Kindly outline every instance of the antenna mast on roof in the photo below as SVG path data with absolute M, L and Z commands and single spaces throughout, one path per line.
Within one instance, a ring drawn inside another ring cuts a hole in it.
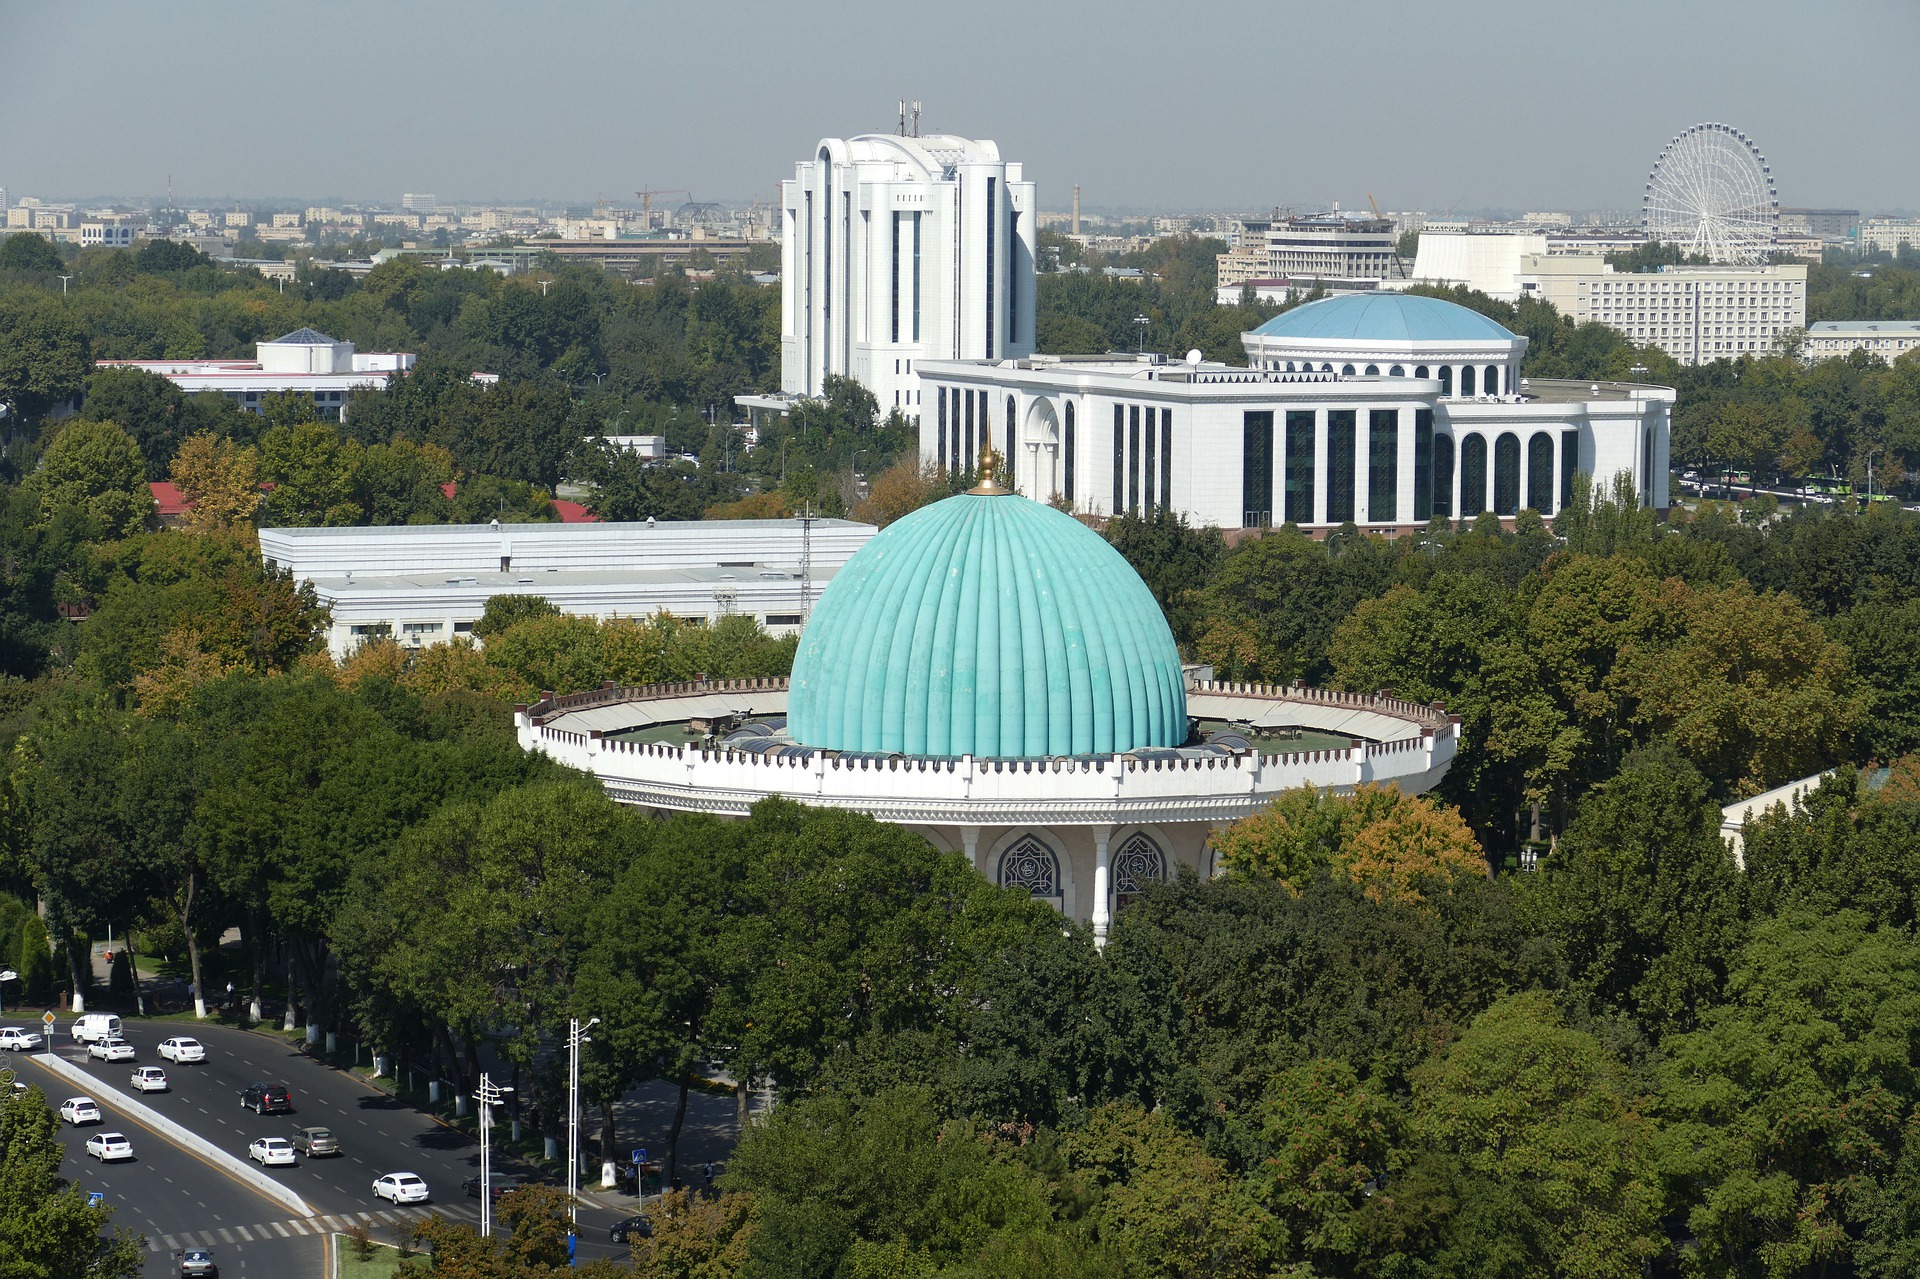
M 906 99 L 898 99 L 897 104 L 897 135 L 903 137 L 907 136 Z
M 911 102 L 911 136 L 915 138 L 920 137 L 921 101 L 916 99 Z
M 804 504 L 798 517 L 802 532 L 802 544 L 800 561 L 801 577 L 801 615 L 803 627 L 810 612 L 811 590 L 811 526 L 815 518 L 810 502 Z

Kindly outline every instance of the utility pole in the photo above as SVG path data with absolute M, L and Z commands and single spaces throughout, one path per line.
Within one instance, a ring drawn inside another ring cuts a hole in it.
M 74 277 L 70 275 L 60 275 L 58 278 L 62 279 L 63 287 L 63 297 L 68 294 L 68 282 Z
M 572 1254 L 577 1233 L 577 1202 L 580 1160 L 579 1139 L 579 1062 L 581 1046 L 592 1041 L 585 1033 L 600 1021 L 597 1017 L 582 1025 L 578 1018 L 571 1018 L 568 1041 L 569 1053 L 568 1110 L 568 1178 L 567 1183 L 569 1218 L 569 1254 Z
M 514 1088 L 495 1085 L 488 1074 L 483 1072 L 475 1097 L 480 1103 L 478 1120 L 480 1133 L 480 1198 L 481 1216 L 480 1233 L 483 1238 L 492 1238 L 492 1211 L 493 1195 L 491 1187 L 490 1132 L 492 1125 L 492 1108 L 504 1101 L 506 1095 L 513 1092 Z

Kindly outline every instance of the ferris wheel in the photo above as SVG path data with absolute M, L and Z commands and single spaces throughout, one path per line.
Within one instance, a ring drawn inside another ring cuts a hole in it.
M 1763 264 L 1775 244 L 1780 207 L 1771 171 L 1763 155 L 1747 135 L 1725 124 L 1708 122 L 1685 129 L 1662 150 L 1647 181 L 1643 201 L 1643 226 L 1649 240 L 1675 244 L 1690 253 L 1704 254 L 1712 263 Z

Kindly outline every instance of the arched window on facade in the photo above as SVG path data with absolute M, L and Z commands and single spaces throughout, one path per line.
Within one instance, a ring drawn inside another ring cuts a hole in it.
M 1528 445 L 1527 488 L 1527 506 L 1544 515 L 1551 515 L 1555 490 L 1554 475 L 1554 443 L 1550 433 L 1538 432 L 1530 438 Z
M 1379 372 L 1378 366 L 1373 364 L 1366 365 L 1366 376 L 1378 376 Z
M 1517 436 L 1509 431 L 1500 435 L 1495 443 L 1494 510 L 1497 515 L 1510 516 L 1517 513 L 1520 493 L 1520 448 Z
M 1058 859 L 1051 848 L 1035 836 L 1027 835 L 1019 838 L 1002 853 L 999 866 L 999 882 L 1002 887 L 1025 889 L 1033 897 L 1057 900 L 1061 895 Z
M 1453 374 L 1451 366 L 1441 366 L 1439 370 L 1440 393 L 1444 397 L 1451 397 L 1453 393 Z
M 1333 372 L 1333 366 L 1329 363 L 1323 361 L 1320 372 L 1329 373 Z
M 1353 376 L 1355 372 L 1355 367 L 1351 364 L 1343 365 L 1341 372 L 1343 376 Z
M 1500 394 L 1500 387 L 1499 366 L 1489 365 L 1484 369 L 1483 387 L 1484 393 L 1491 396 Z
M 1398 365 L 1393 365 L 1390 370 L 1390 375 L 1394 377 L 1404 377 L 1404 366 Z
M 1427 366 L 1422 365 L 1415 368 L 1414 377 L 1424 379 L 1429 376 L 1429 370 Z
M 1138 897 L 1148 885 L 1164 882 L 1166 875 L 1166 859 L 1156 843 L 1144 833 L 1135 833 L 1127 838 L 1113 855 L 1110 866 L 1113 906 L 1116 911 Z
M 1434 440 L 1434 457 L 1432 483 L 1432 515 L 1451 519 L 1454 515 L 1452 498 L 1455 464 L 1455 446 L 1451 436 L 1436 433 Z
M 1469 434 L 1460 441 L 1460 505 L 1459 518 L 1468 520 L 1485 511 L 1487 471 L 1487 448 L 1485 436 L 1478 434 Z
M 1461 367 L 1459 375 L 1460 381 L 1460 396 L 1465 397 L 1475 396 L 1476 375 L 1474 366 L 1466 365 Z

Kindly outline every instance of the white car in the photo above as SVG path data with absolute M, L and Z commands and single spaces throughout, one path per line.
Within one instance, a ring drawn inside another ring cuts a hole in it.
M 174 1037 L 162 1041 L 158 1047 L 158 1054 L 162 1059 L 176 1063 L 189 1063 L 204 1062 L 206 1058 L 205 1048 L 196 1040 L 189 1037 Z
M 424 1180 L 415 1174 L 404 1172 L 385 1174 L 373 1183 L 373 1195 L 395 1204 L 402 1204 L 426 1202 L 429 1197 L 428 1187 Z
M 97 1104 L 89 1097 L 80 1096 L 67 1099 L 60 1107 L 59 1112 L 62 1119 L 74 1126 L 97 1123 L 103 1120 Z
M 288 1140 L 276 1137 L 266 1137 L 253 1141 L 248 1148 L 248 1158 L 266 1166 L 292 1166 L 296 1164 L 296 1152 Z
M 169 1083 L 163 1069 L 153 1066 L 135 1068 L 130 1077 L 131 1086 L 142 1092 L 165 1091 L 169 1089 Z
M 133 1158 L 133 1151 L 129 1140 L 125 1135 L 115 1132 L 107 1132 L 90 1137 L 85 1144 L 86 1154 L 103 1162 Z
M 89 1055 L 110 1062 L 135 1060 L 137 1050 L 127 1041 L 115 1037 L 91 1043 L 88 1048 Z
M 42 1036 L 37 1032 L 18 1027 L 0 1027 L 0 1049 L 18 1051 L 39 1049 L 43 1041 Z

